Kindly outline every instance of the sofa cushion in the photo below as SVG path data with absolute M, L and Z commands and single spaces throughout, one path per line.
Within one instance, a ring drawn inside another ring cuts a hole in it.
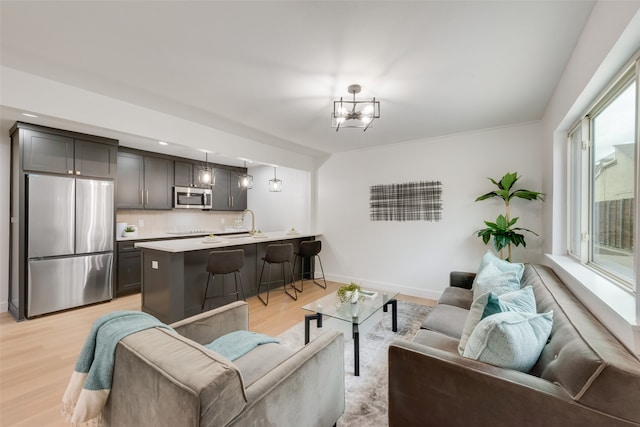
M 450 286 L 445 289 L 442 294 L 438 301 L 438 304 L 443 304 L 450 305 L 458 307 L 465 309 L 469 309 L 471 305 L 473 298 L 473 293 L 471 290 L 463 288 Z
M 449 352 L 455 353 L 457 350 L 458 340 L 454 338 L 436 331 L 420 329 L 416 334 L 412 341 L 416 343 Z
M 534 366 L 550 334 L 553 320 L 551 312 L 541 314 L 512 312 L 502 312 L 485 318 L 479 322 L 473 331 L 464 350 L 463 356 L 500 367 L 527 372 Z
M 282 345 L 274 343 L 269 343 L 260 345 L 244 355 L 240 357 L 233 362 L 239 370 L 242 376 L 245 388 L 250 386 L 257 380 L 261 378 L 267 373 L 271 371 L 281 363 L 293 355 L 292 350 Z
M 431 310 L 429 314 L 423 322 L 421 328 L 436 331 L 457 339 L 460 339 L 465 320 L 469 310 L 449 305 L 439 304 Z
M 516 274 L 517 281 L 521 280 L 524 270 L 524 264 L 520 263 L 513 263 L 501 259 L 495 256 L 491 251 L 487 251 L 482 259 L 476 276 L 473 282 L 473 289 L 482 274 L 487 275 L 487 268 L 493 269 L 493 268 L 497 269 L 501 273 L 512 272 Z

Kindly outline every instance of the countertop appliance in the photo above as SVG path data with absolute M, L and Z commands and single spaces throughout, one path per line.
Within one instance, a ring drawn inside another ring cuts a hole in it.
M 114 182 L 109 180 L 98 180 L 46 175 L 30 174 L 26 176 L 27 206 L 27 318 L 43 314 L 112 299 L 113 241 L 114 237 Z
M 211 189 L 189 187 L 182 187 L 176 186 L 174 189 L 173 208 L 180 208 L 205 209 L 212 209 L 213 206 L 212 193 Z

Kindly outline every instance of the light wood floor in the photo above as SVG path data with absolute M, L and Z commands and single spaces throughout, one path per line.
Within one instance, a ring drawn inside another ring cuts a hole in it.
M 15 322 L 8 313 L 0 313 L 0 427 L 15 426 L 42 427 L 47 426 L 67 426 L 59 410 L 61 398 L 67 384 L 77 357 L 93 322 L 102 315 L 117 310 L 141 310 L 140 294 L 118 298 L 110 302 L 77 309 L 22 322 Z M 250 330 L 276 336 L 304 319 L 304 312 L 300 307 L 336 290 L 341 284 L 329 281 L 326 291 L 306 280 L 304 290 L 295 302 L 278 289 L 271 291 L 269 305 L 265 307 L 256 297 L 249 298 Z M 399 295 L 398 299 L 434 306 L 436 301 Z

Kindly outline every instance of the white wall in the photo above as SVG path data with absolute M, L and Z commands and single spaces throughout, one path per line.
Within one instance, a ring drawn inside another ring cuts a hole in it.
M 256 218 L 256 228 L 265 232 L 289 229 L 293 227 L 302 232 L 316 232 L 311 223 L 311 174 L 307 171 L 281 167 L 277 167 L 277 178 L 283 181 L 282 192 L 269 192 L 268 181 L 274 177 L 273 167 L 265 166 L 249 167 L 249 174 L 253 174 L 253 188 L 248 190 L 248 208 L 254 211 Z M 250 226 L 249 216 L 245 216 L 245 225 Z
M 476 197 L 494 189 L 487 177 L 498 179 L 505 173 L 516 171 L 521 175 L 520 188 L 540 191 L 541 179 L 540 123 L 536 122 L 401 144 L 333 155 L 318 170 L 318 199 L 317 228 L 324 236 L 322 258 L 326 274 L 334 280 L 345 282 L 352 280 L 362 284 L 396 289 L 406 294 L 436 298 L 448 284 L 448 275 L 451 270 L 475 271 L 486 248 L 473 232 L 484 227 L 483 220 L 493 220 L 505 210 L 502 200 L 490 200 L 474 203 Z M 371 222 L 369 216 L 369 187 L 378 184 L 404 183 L 413 181 L 441 181 L 443 186 L 443 207 L 442 220 L 438 222 L 417 221 L 411 222 Z M 518 225 L 541 232 L 541 203 L 518 199 L 512 205 L 512 216 L 521 216 Z M 542 255 L 539 237 L 527 237 L 527 250 L 515 249 L 513 259 L 519 261 L 540 261 Z

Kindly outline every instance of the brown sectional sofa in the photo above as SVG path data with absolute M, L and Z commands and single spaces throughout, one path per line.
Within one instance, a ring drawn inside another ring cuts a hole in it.
M 640 426 L 640 361 L 619 342 L 576 298 L 550 268 L 539 265 L 526 265 L 521 283 L 522 287 L 529 285 L 533 286 L 538 312 L 553 311 L 553 328 L 549 339 L 533 369 L 528 373 L 498 367 L 460 356 L 458 345 L 468 310 L 472 302 L 471 286 L 474 273 L 451 273 L 451 286 L 445 290 L 436 307 L 432 310 L 412 342 L 397 340 L 389 347 L 389 426 L 532 426 L 595 427 Z
M 116 349 L 112 387 L 103 415 L 106 426 L 151 426 L 155 427 L 212 426 L 314 426 L 323 427 L 335 425 L 345 408 L 343 338 L 340 332 L 327 331 L 299 350 L 294 351 L 275 343 L 261 345 L 232 362 L 202 346 L 221 336 L 234 331 L 248 329 L 248 303 L 237 302 L 183 320 L 171 325 L 175 331 L 164 329 L 150 329 L 135 333 L 121 340 Z

